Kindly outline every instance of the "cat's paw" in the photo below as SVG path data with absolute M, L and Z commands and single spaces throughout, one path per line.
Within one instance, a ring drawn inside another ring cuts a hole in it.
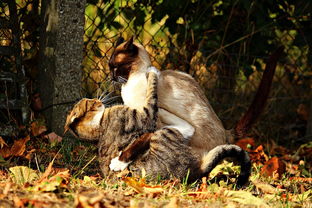
M 128 162 L 124 162 L 119 160 L 119 156 L 117 157 L 116 157 L 112 159 L 110 164 L 109 167 L 111 171 L 121 171 L 127 168 L 127 167 L 131 162 L 132 161 Z
M 157 76 L 158 78 L 160 76 L 160 72 L 156 67 L 152 66 L 148 67 L 147 73 L 148 72 L 149 73 L 150 72 L 155 73 Z

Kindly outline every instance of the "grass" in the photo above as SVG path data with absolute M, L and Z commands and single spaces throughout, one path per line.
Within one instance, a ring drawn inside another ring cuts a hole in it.
M 120 207 L 312 207 L 312 188 L 311 171 L 308 163 L 304 163 L 293 170 L 289 167 L 280 179 L 261 175 L 261 165 L 253 164 L 252 176 L 248 185 L 242 189 L 236 191 L 235 184 L 238 168 L 231 163 L 223 163 L 211 174 L 215 178 L 209 180 L 203 178 L 192 184 L 188 184 L 188 175 L 181 181 L 176 179 L 164 180 L 159 177 L 154 182 L 140 178 L 131 177 L 115 178 L 101 176 L 98 163 L 96 158 L 97 152 L 96 144 L 76 140 L 66 136 L 60 143 L 52 144 L 46 141 L 38 139 L 30 140 L 26 150 L 36 149 L 29 161 L 20 157 L 14 157 L 8 160 L 0 160 L 1 167 L 0 172 L 0 207 Z M 49 176 L 42 179 L 45 171 L 49 171 L 49 164 L 54 158 L 54 163 Z M 27 166 L 23 170 L 19 169 L 19 174 L 12 172 L 12 167 Z M 37 179 L 24 177 L 30 173 L 33 169 Z M 24 183 L 18 184 L 16 180 L 22 174 L 24 178 Z M 291 180 L 294 176 L 302 178 L 307 181 Z M 287 165 L 292 165 L 288 161 Z

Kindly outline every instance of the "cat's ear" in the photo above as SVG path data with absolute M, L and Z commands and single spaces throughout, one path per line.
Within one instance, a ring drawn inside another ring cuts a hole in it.
M 124 47 L 126 50 L 131 51 L 135 49 L 135 44 L 134 46 L 133 41 L 134 37 L 133 36 L 125 43 Z
M 115 48 L 116 47 L 120 45 L 120 44 L 124 42 L 124 38 L 120 36 L 117 40 Z

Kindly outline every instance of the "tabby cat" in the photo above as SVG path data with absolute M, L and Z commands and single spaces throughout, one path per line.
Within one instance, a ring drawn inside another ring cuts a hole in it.
M 161 71 L 158 86 L 158 95 L 159 99 L 158 103 L 159 111 L 159 127 L 168 126 L 174 127 L 182 133 L 185 138 L 190 137 L 190 142 L 191 150 L 200 157 L 213 148 L 218 145 L 229 143 L 233 143 L 236 137 L 242 137 L 247 133 L 251 126 L 259 116 L 263 109 L 267 98 L 274 73 L 277 59 L 283 49 L 279 49 L 274 55 L 274 59 L 270 60 L 265 71 L 259 88 L 256 96 L 257 100 L 254 100 L 253 104 L 239 122 L 238 122 L 233 130 L 226 130 L 211 106 L 197 82 L 188 74 L 181 72 L 169 70 Z M 113 80 L 117 81 L 122 83 L 121 94 L 125 105 L 140 110 L 144 106 L 146 97 L 147 82 L 145 74 L 149 71 L 152 65 L 148 54 L 142 45 L 133 42 L 133 37 L 123 44 L 121 39 L 110 59 L 109 64 Z
M 135 151 L 142 154 L 141 155 L 130 154 L 129 169 L 135 174 L 140 174 L 141 169 L 145 169 L 146 173 L 151 176 L 160 176 L 164 178 L 172 177 L 182 178 L 187 175 L 188 170 L 190 170 L 189 180 L 195 180 L 204 175 L 207 175 L 216 165 L 226 157 L 232 157 L 237 159 L 241 166 L 241 172 L 236 184 L 243 185 L 249 179 L 251 165 L 248 154 L 236 145 L 222 145 L 215 148 L 203 156 L 199 160 L 197 156 L 192 153 L 187 140 L 176 128 L 166 127 L 156 131 L 157 112 L 157 76 L 155 72 L 149 72 L 147 80 L 147 88 L 146 101 L 142 111 L 121 105 L 117 105 L 106 109 L 99 99 L 84 99 L 77 103 L 67 118 L 65 126 L 65 132 L 69 129 L 76 135 L 82 138 L 93 140 L 99 139 L 99 160 L 102 171 L 106 176 L 109 172 L 109 166 L 112 159 L 125 156 L 132 147 L 142 148 L 142 151 Z

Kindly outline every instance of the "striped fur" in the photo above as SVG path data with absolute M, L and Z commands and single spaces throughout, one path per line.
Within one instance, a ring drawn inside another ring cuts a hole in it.
M 234 145 L 223 145 L 217 147 L 207 154 L 202 157 L 193 153 L 188 141 L 177 129 L 167 127 L 156 130 L 157 112 L 158 112 L 157 103 L 157 75 L 151 71 L 148 75 L 148 84 L 146 97 L 147 97 L 145 105 L 141 111 L 120 105 L 114 106 L 109 108 L 105 108 L 98 125 L 90 121 L 95 114 L 98 117 L 101 112 L 95 113 L 92 106 L 96 106 L 96 109 L 103 110 L 98 104 L 97 99 L 94 99 L 94 104 L 91 103 L 83 105 L 85 110 L 90 110 L 87 112 L 79 111 L 81 115 L 75 118 L 68 116 L 65 128 L 71 128 L 78 136 L 82 135 L 85 136 L 86 132 L 81 132 L 82 128 L 76 129 L 77 126 L 83 126 L 83 123 L 87 124 L 85 131 L 89 131 L 93 130 L 98 133 L 93 135 L 89 135 L 88 138 L 99 138 L 99 161 L 102 172 L 106 175 L 110 173 L 109 169 L 109 165 L 112 159 L 119 156 L 119 152 L 134 144 L 138 140 L 141 144 L 140 138 L 144 139 L 144 135 L 149 139 L 147 151 L 138 151 L 139 154 L 130 165 L 129 168 L 134 174 L 141 174 L 141 170 L 145 169 L 146 173 L 151 176 L 160 176 L 164 178 L 176 177 L 181 179 L 186 176 L 190 169 L 189 179 L 193 181 L 205 175 L 209 174 L 214 167 L 226 157 L 233 157 L 240 161 L 242 172 L 238 180 L 239 185 L 245 183 L 250 174 L 250 162 L 247 154 L 243 152 L 240 148 Z M 78 103 L 75 107 L 72 112 L 79 107 Z M 70 113 L 71 116 L 79 114 L 76 113 Z

